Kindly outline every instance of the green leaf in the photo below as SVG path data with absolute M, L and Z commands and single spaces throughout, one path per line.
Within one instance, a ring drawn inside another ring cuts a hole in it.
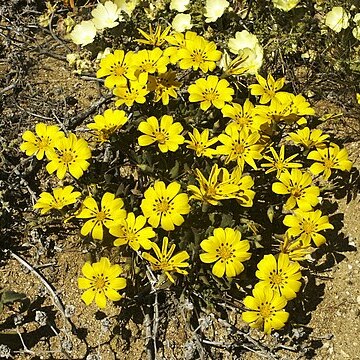
M 1 295 L 1 300 L 0 300 L 2 304 L 6 304 L 18 301 L 23 300 L 27 297 L 26 296 L 24 293 L 18 293 L 14 291 L 9 290 L 5 290 Z
M 178 175 L 179 174 L 179 170 L 180 164 L 178 160 L 176 160 L 175 163 L 174 167 L 170 170 L 170 177 L 171 179 L 175 179 Z

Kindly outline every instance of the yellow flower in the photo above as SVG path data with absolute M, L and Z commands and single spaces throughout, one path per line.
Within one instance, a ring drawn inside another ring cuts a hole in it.
M 326 238 L 322 235 L 317 232 L 328 229 L 334 229 L 333 225 L 329 223 L 328 216 L 322 216 L 322 212 L 320 210 L 312 211 L 303 211 L 299 209 L 295 209 L 293 215 L 286 215 L 283 221 L 284 225 L 288 226 L 290 228 L 286 231 L 289 237 L 295 237 L 302 241 L 305 244 L 309 244 L 312 239 L 314 243 L 318 247 L 326 242 Z
M 210 75 L 205 79 L 203 78 L 196 80 L 195 84 L 191 84 L 188 89 L 189 95 L 190 93 L 189 100 L 191 102 L 200 102 L 200 108 L 205 111 L 212 105 L 219 109 L 221 109 L 225 106 L 225 102 L 232 102 L 232 95 L 234 95 L 234 90 L 229 87 L 229 82 L 224 79 L 219 80 L 218 76 Z
M 271 333 L 272 329 L 278 330 L 283 328 L 288 319 L 289 313 L 283 310 L 287 303 L 286 299 L 268 287 L 262 288 L 255 286 L 252 292 L 254 296 L 247 296 L 244 300 L 244 305 L 251 311 L 246 311 L 242 313 L 242 319 L 246 322 L 253 328 L 263 328 L 264 333 L 269 334 Z
M 181 268 L 189 267 L 189 263 L 185 262 L 185 260 L 189 259 L 189 255 L 186 251 L 182 251 L 177 253 L 173 255 L 176 245 L 173 243 L 168 251 L 168 237 L 164 237 L 161 250 L 156 243 L 152 243 L 152 248 L 155 253 L 156 258 L 150 254 L 145 252 L 142 253 L 142 257 L 146 260 L 150 262 L 151 269 L 155 271 L 163 271 L 169 280 L 173 283 L 176 282 L 171 273 L 175 272 L 179 273 L 183 275 L 187 275 L 189 273 L 185 270 Z
M 216 50 L 216 45 L 214 42 L 210 42 L 206 40 L 201 36 L 197 36 L 190 39 L 185 39 L 185 47 L 180 49 L 178 56 L 181 59 L 179 65 L 181 69 L 190 69 L 197 70 L 200 68 L 205 74 L 209 71 L 213 71 L 216 66 L 216 62 L 220 60 L 222 54 L 220 50 Z
M 273 255 L 265 255 L 262 260 L 258 263 L 257 267 L 256 276 L 260 281 L 256 286 L 260 288 L 269 287 L 281 296 L 288 300 L 290 300 L 296 297 L 296 293 L 300 290 L 301 284 L 300 280 L 301 278 L 300 266 L 298 262 L 291 262 L 287 254 L 280 253 L 277 260 Z
M 52 209 L 56 209 L 59 210 L 68 205 L 75 203 L 77 199 L 81 196 L 81 193 L 77 191 L 73 192 L 74 186 L 64 186 L 66 187 L 54 188 L 53 191 L 53 195 L 47 192 L 42 192 L 39 198 L 36 203 L 33 207 L 35 209 L 41 209 L 41 213 L 42 215 L 46 213 Z
M 149 92 L 147 88 L 148 73 L 140 73 L 139 78 L 134 81 L 129 80 L 129 86 L 121 87 L 116 87 L 113 91 L 113 93 L 117 98 L 115 102 L 115 106 L 119 106 L 125 103 L 129 108 L 136 102 L 141 104 L 145 103 L 146 99 L 145 97 Z
M 232 179 L 228 179 L 225 181 L 222 180 L 225 169 L 221 168 L 219 169 L 217 163 L 212 166 L 208 181 L 204 176 L 199 169 L 195 169 L 196 178 L 199 183 L 199 188 L 194 185 L 188 185 L 187 189 L 193 193 L 189 199 L 195 199 L 213 205 L 218 205 L 220 200 L 228 199 L 236 197 L 236 194 L 239 190 L 239 185 L 232 183 Z
M 225 134 L 220 134 L 218 137 L 219 141 L 224 144 L 217 147 L 217 153 L 220 155 L 227 155 L 225 162 L 226 164 L 232 161 L 237 161 L 238 166 L 243 170 L 246 161 L 252 168 L 257 169 L 254 159 L 261 159 L 262 157 L 261 153 L 263 146 L 258 144 L 261 135 L 257 132 L 250 132 L 245 126 L 243 129 L 239 130 L 236 124 L 232 123 L 226 127 Z
M 136 42 L 144 44 L 151 45 L 155 47 L 160 47 L 166 40 L 166 38 L 171 28 L 170 26 L 166 27 L 162 32 L 162 27 L 159 25 L 157 25 L 155 32 L 153 31 L 152 26 L 153 25 L 149 24 L 149 34 L 138 28 L 139 33 L 146 39 L 137 39 Z
M 146 219 L 144 216 L 140 215 L 135 218 L 135 214 L 131 212 L 127 214 L 127 218 L 121 221 L 121 223 L 110 228 L 109 233 L 117 238 L 114 242 L 114 246 L 119 246 L 127 244 L 135 251 L 139 251 L 141 245 L 141 247 L 147 250 L 151 249 L 152 245 L 150 238 L 156 237 L 156 234 L 151 227 L 144 227 L 146 223 Z
M 201 254 L 200 255 L 200 260 L 205 263 L 215 263 L 212 269 L 212 273 L 216 276 L 221 278 L 224 274 L 228 277 L 233 277 L 240 274 L 244 269 L 243 262 L 251 258 L 251 253 L 247 252 L 250 248 L 250 243 L 246 240 L 241 240 L 241 232 L 230 228 L 215 228 L 212 236 L 211 236 L 200 243 L 201 248 L 206 252 Z
M 284 86 L 285 78 L 280 78 L 275 81 L 272 75 L 268 74 L 267 80 L 260 75 L 256 73 L 256 78 L 259 84 L 253 84 L 249 86 L 252 95 L 256 95 L 260 96 L 260 104 L 265 104 L 271 101 L 276 96 L 276 92 L 280 90 Z
M 157 76 L 153 76 L 149 75 L 148 90 L 155 92 L 154 101 L 157 102 L 162 100 L 163 105 L 169 105 L 169 97 L 178 98 L 177 93 L 175 89 L 179 88 L 181 84 L 180 82 L 176 81 L 176 73 L 172 71 L 168 71 L 167 73 L 161 74 Z
M 286 202 L 284 208 L 285 210 L 289 210 L 294 209 L 296 205 L 304 211 L 311 211 L 313 207 L 317 205 L 319 201 L 318 197 L 320 194 L 320 189 L 316 186 L 312 186 L 312 179 L 309 173 L 304 173 L 297 169 L 292 169 L 290 174 L 287 170 L 281 174 L 279 178 L 280 182 L 272 183 L 272 191 L 277 194 L 283 194 L 281 195 L 289 194 L 290 196 Z
M 59 127 L 55 125 L 47 125 L 43 123 L 38 123 L 35 127 L 35 131 L 36 135 L 32 132 L 28 130 L 23 133 L 22 138 L 24 141 L 20 146 L 20 150 L 25 152 L 27 156 L 31 156 L 35 155 L 38 160 L 43 159 L 44 155 L 48 155 L 50 153 L 54 151 L 54 147 L 56 142 L 65 136 L 63 132 L 59 130 Z
M 126 279 L 118 277 L 123 271 L 120 265 L 116 264 L 112 266 L 108 258 L 102 257 L 99 262 L 92 263 L 86 262 L 82 268 L 82 272 L 85 278 L 78 278 L 78 285 L 79 289 L 86 289 L 86 290 L 81 297 L 85 304 L 90 305 L 95 298 L 96 305 L 100 308 L 106 308 L 106 297 L 112 301 L 119 301 L 122 297 L 117 291 L 126 288 Z
M 329 134 L 323 134 L 322 130 L 318 129 L 311 130 L 307 127 L 305 127 L 305 128 L 297 130 L 298 131 L 289 133 L 289 136 L 292 141 L 297 145 L 301 145 L 308 149 L 314 147 L 318 148 L 322 148 L 326 146 L 324 142 L 325 140 L 329 138 Z
M 111 135 L 112 135 L 122 127 L 128 120 L 124 111 L 122 110 L 118 110 L 106 109 L 103 115 L 96 115 L 94 118 L 94 122 L 87 125 L 88 129 L 96 130 L 98 138 L 99 138 L 100 142 L 108 141 Z
M 285 158 L 285 147 L 283 144 L 280 149 L 279 155 L 278 155 L 273 147 L 270 147 L 271 155 L 272 153 L 272 158 L 268 156 L 265 155 L 262 157 L 270 162 L 268 163 L 261 164 L 262 167 L 266 167 L 269 168 L 265 173 L 269 173 L 275 171 L 277 172 L 276 177 L 278 177 L 278 179 L 283 172 L 287 169 L 292 168 L 301 168 L 303 164 L 292 162 L 291 161 L 299 155 L 295 154 L 286 159 Z
M 186 46 L 186 41 L 194 39 L 198 36 L 195 32 L 187 31 L 184 36 L 184 34 L 180 32 L 175 32 L 170 35 L 166 37 L 166 41 L 173 46 L 167 47 L 164 51 L 164 56 L 166 56 L 170 58 L 170 62 L 171 64 L 175 64 L 180 60 L 179 51 L 180 49 L 184 49 Z
M 311 247 L 310 241 L 308 241 L 304 242 L 301 238 L 297 239 L 292 238 L 286 233 L 285 232 L 284 237 L 284 238 L 280 245 L 280 252 L 288 255 L 290 260 L 293 261 L 302 261 L 308 259 L 309 255 L 314 251 Z
M 82 227 L 81 232 L 82 236 L 86 236 L 90 233 L 94 240 L 103 240 L 103 226 L 109 229 L 117 224 L 126 217 L 126 211 L 122 208 L 124 204 L 122 199 L 116 198 L 114 194 L 108 192 L 103 195 L 101 202 L 101 208 L 100 210 L 94 198 L 90 196 L 84 200 L 81 208 L 76 215 L 76 218 L 84 219 L 88 219 Z
M 248 71 L 249 69 L 248 67 L 243 64 L 245 64 L 247 59 L 248 59 L 250 50 L 248 49 L 243 49 L 245 50 L 240 50 L 240 52 L 238 56 L 237 56 L 232 60 L 229 55 L 225 50 L 219 64 L 219 67 L 223 70 L 223 74 L 222 77 L 226 77 L 230 76 L 241 75 Z
M 201 134 L 196 128 L 194 128 L 192 133 L 189 132 L 188 134 L 191 140 L 186 140 L 184 141 L 188 144 L 187 148 L 195 151 L 197 157 L 203 156 L 211 158 L 216 154 L 216 150 L 211 148 L 209 148 L 219 140 L 216 137 L 211 139 L 209 139 L 209 129 L 205 129 Z
M 145 134 L 140 136 L 138 140 L 140 146 L 147 146 L 153 143 L 157 142 L 159 147 L 160 151 L 164 153 L 170 151 L 174 152 L 178 149 L 180 144 L 183 144 L 185 140 L 181 133 L 183 129 L 182 125 L 178 122 L 173 123 L 173 117 L 165 114 L 161 119 L 159 124 L 157 118 L 153 116 L 144 121 L 140 123 L 138 128 L 141 132 Z
M 91 158 L 91 152 L 86 141 L 83 139 L 79 139 L 72 133 L 67 137 L 61 138 L 55 142 L 55 151 L 49 153 L 48 158 L 50 161 L 46 166 L 46 170 L 51 174 L 56 171 L 56 174 L 59 179 L 63 179 L 66 173 L 69 172 L 74 178 L 78 179 L 82 176 L 84 171 L 88 168 L 90 164 L 87 160 Z
M 149 50 L 144 49 L 135 54 L 134 55 L 132 60 L 135 67 L 137 67 L 137 72 L 144 72 L 152 74 L 156 72 L 161 73 L 165 73 L 167 70 L 167 66 L 170 61 L 168 57 L 163 55 L 163 51 L 157 47 L 155 49 Z
M 175 226 L 180 226 L 184 221 L 183 215 L 189 214 L 190 210 L 187 193 L 179 193 L 181 188 L 179 183 L 173 182 L 166 187 L 164 182 L 160 181 L 155 181 L 154 186 L 147 189 L 144 194 L 144 198 L 141 204 L 141 208 L 145 217 L 148 219 L 148 223 L 155 228 L 161 226 L 164 230 L 169 231 L 174 230 Z
M 114 54 L 111 53 L 104 57 L 100 62 L 100 68 L 97 72 L 96 76 L 99 78 L 106 76 L 105 82 L 105 86 L 111 89 L 116 86 L 126 86 L 128 80 L 132 80 L 134 81 L 137 79 L 133 72 L 137 69 L 133 64 L 133 59 L 134 53 L 130 51 L 126 53 L 122 50 L 115 50 Z
M 348 154 L 346 148 L 340 149 L 338 145 L 332 142 L 329 147 L 321 149 L 317 149 L 309 153 L 307 159 L 316 161 L 310 167 L 310 171 L 315 175 L 322 173 L 325 180 L 327 181 L 331 174 L 331 169 L 338 169 L 344 171 L 350 171 L 352 166 L 352 162 L 348 158 Z

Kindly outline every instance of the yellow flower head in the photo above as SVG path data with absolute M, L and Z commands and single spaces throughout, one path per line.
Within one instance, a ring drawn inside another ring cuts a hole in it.
M 171 151 L 173 152 L 177 150 L 180 144 L 183 144 L 185 140 L 181 133 L 183 129 L 182 125 L 178 122 L 173 123 L 173 117 L 165 114 L 161 119 L 159 124 L 157 118 L 153 116 L 144 121 L 140 123 L 138 128 L 141 132 L 145 134 L 140 136 L 138 140 L 140 146 L 147 146 L 151 144 L 156 142 L 161 152 L 165 153 L 166 152 Z
M 295 239 L 289 236 L 288 233 L 284 233 L 284 238 L 280 245 L 280 252 L 288 255 L 290 260 L 293 261 L 302 261 L 308 259 L 309 255 L 314 251 L 311 247 L 310 241 L 308 241 L 304 242 L 303 240 L 299 238 L 295 238 Z
M 185 48 L 186 46 L 186 40 L 190 40 L 194 39 L 198 36 L 195 32 L 189 31 L 187 31 L 184 36 L 184 34 L 180 32 L 174 32 L 170 35 L 166 37 L 166 41 L 172 46 L 167 47 L 164 51 L 164 56 L 168 56 L 170 59 L 170 63 L 172 64 L 176 64 L 180 59 L 179 50 Z
M 225 275 L 228 277 L 233 277 L 240 274 L 244 269 L 243 262 L 251 258 L 251 253 L 247 252 L 250 248 L 250 243 L 246 240 L 241 240 L 241 232 L 230 228 L 215 228 L 212 236 L 204 240 L 200 244 L 201 248 L 206 252 L 201 254 L 200 255 L 200 260 L 205 263 L 215 263 L 212 269 L 213 274 L 218 277 L 222 277 Z
M 66 187 L 54 188 L 53 191 L 53 195 L 47 192 L 42 192 L 39 199 L 33 207 L 35 209 L 41 209 L 41 213 L 42 215 L 46 213 L 52 209 L 56 209 L 59 210 L 68 205 L 75 203 L 77 199 L 81 196 L 81 193 L 77 191 L 73 192 L 74 186 L 64 186 Z
M 111 235 L 115 236 L 117 238 L 114 242 L 114 246 L 119 246 L 127 244 L 135 251 L 139 251 L 141 245 L 141 247 L 147 250 L 151 249 L 152 243 L 150 239 L 156 236 L 156 234 L 151 227 L 144 227 L 146 223 L 146 218 L 141 215 L 135 217 L 134 213 L 131 212 L 127 214 L 126 219 L 122 220 L 120 224 L 115 226 L 111 227 L 109 231 Z
M 176 80 L 176 73 L 172 71 L 168 71 L 167 73 L 161 74 L 157 76 L 149 76 L 148 89 L 149 91 L 153 91 L 155 93 L 154 98 L 155 103 L 162 100 L 163 105 L 169 105 L 169 97 L 178 98 L 176 90 L 180 87 L 181 83 Z
M 271 333 L 272 329 L 278 330 L 283 328 L 288 319 L 289 313 L 283 310 L 287 304 L 287 300 L 269 287 L 261 287 L 255 286 L 252 292 L 254 296 L 247 296 L 244 300 L 244 305 L 251 311 L 246 311 L 242 313 L 242 320 L 249 323 L 250 327 L 263 329 L 264 333 L 269 334 Z
M 206 40 L 201 36 L 197 36 L 190 39 L 185 39 L 185 47 L 180 49 L 178 56 L 180 60 L 181 58 L 179 65 L 181 69 L 190 69 L 197 70 L 200 68 L 205 74 L 209 71 L 213 71 L 216 66 L 216 62 L 220 60 L 222 55 L 221 51 L 216 50 L 216 45 L 214 42 L 210 42 Z
M 276 96 L 276 92 L 280 90 L 284 86 L 285 78 L 280 78 L 275 81 L 272 75 L 268 74 L 267 80 L 260 75 L 256 73 L 256 78 L 259 84 L 253 84 L 249 86 L 252 95 L 260 96 L 260 104 L 265 104 L 271 101 Z
M 194 128 L 192 133 L 189 132 L 188 134 L 191 140 L 186 140 L 184 141 L 188 144 L 187 148 L 195 151 L 197 157 L 203 156 L 211 158 L 216 154 L 216 150 L 211 148 L 209 148 L 219 140 L 216 137 L 211 139 L 209 139 L 209 129 L 205 129 L 201 134 L 196 128 Z
M 286 202 L 284 208 L 286 210 L 290 210 L 296 207 L 296 205 L 301 209 L 305 211 L 310 211 L 313 207 L 317 205 L 319 201 L 318 197 L 320 194 L 320 189 L 316 186 L 312 186 L 312 179 L 309 173 L 303 172 L 298 169 L 292 169 L 290 174 L 287 170 L 281 174 L 279 178 L 280 182 L 272 183 L 272 191 L 277 194 L 283 194 L 281 195 L 289 194 L 290 196 Z
M 155 228 L 160 227 L 167 231 L 175 230 L 175 225 L 180 226 L 184 221 L 183 215 L 188 214 L 190 211 L 187 194 L 179 192 L 181 188 L 179 183 L 173 182 L 166 187 L 165 183 L 161 181 L 155 181 L 154 186 L 147 189 L 144 194 L 144 198 L 141 204 L 141 208 L 145 217 L 148 219 L 148 223 Z
M 307 127 L 305 127 L 305 128 L 297 130 L 298 131 L 289 133 L 289 138 L 297 145 L 301 145 L 308 149 L 312 148 L 313 147 L 319 148 L 323 148 L 326 146 L 324 142 L 325 140 L 329 138 L 329 134 L 323 134 L 322 130 L 318 129 L 311 130 Z
M 35 155 L 38 160 L 43 159 L 44 155 L 48 155 L 49 153 L 54 152 L 54 147 L 56 142 L 61 139 L 65 137 L 64 133 L 60 130 L 58 126 L 54 125 L 47 125 L 43 123 L 38 123 L 35 127 L 35 131 L 36 135 L 32 132 L 28 130 L 23 133 L 22 138 L 24 141 L 20 146 L 20 150 L 25 152 L 27 156 Z
M 83 139 L 78 139 L 75 134 L 71 134 L 67 137 L 58 139 L 54 145 L 55 150 L 48 155 L 49 162 L 46 166 L 47 171 L 51 174 L 56 171 L 56 174 L 59 179 L 63 179 L 66 173 L 69 172 L 74 178 L 78 179 L 82 176 L 84 171 L 88 168 L 90 164 L 87 160 L 91 158 L 91 152 L 87 142 Z
M 118 110 L 106 109 L 103 115 L 96 115 L 94 118 L 94 122 L 87 125 L 88 129 L 96 130 L 98 138 L 101 142 L 108 141 L 110 137 L 124 125 L 128 120 L 124 111 L 122 110 Z
M 130 51 L 126 53 L 122 50 L 117 50 L 113 53 L 108 54 L 105 58 L 101 59 L 100 64 L 100 68 L 97 72 L 97 78 L 106 77 L 105 82 L 105 86 L 111 89 L 115 86 L 126 86 L 128 80 L 137 80 L 133 72 L 137 69 L 133 64 L 133 60 L 134 53 Z
M 225 102 L 232 102 L 232 95 L 234 95 L 234 90 L 229 86 L 229 82 L 224 79 L 219 80 L 218 76 L 210 75 L 205 79 L 203 78 L 196 80 L 195 84 L 191 84 L 188 89 L 189 95 L 190 93 L 189 100 L 191 102 L 200 102 L 200 108 L 205 111 L 212 105 L 219 109 L 221 109 L 225 106 Z
M 268 163 L 261 164 L 262 167 L 270 168 L 264 173 L 269 173 L 275 171 L 278 173 L 276 175 L 278 179 L 283 172 L 287 169 L 292 168 L 301 168 L 302 164 L 294 162 L 290 162 L 295 158 L 296 158 L 298 154 L 295 154 L 286 159 L 285 158 L 285 146 L 283 145 L 282 144 L 279 154 L 277 154 L 274 148 L 270 146 L 270 152 L 271 150 L 272 157 L 270 157 L 265 155 L 262 157 L 270 162 Z
M 112 301 L 119 301 L 122 297 L 117 291 L 126 288 L 126 279 L 119 277 L 119 276 L 123 271 L 120 265 L 116 264 L 112 266 L 108 258 L 102 257 L 99 262 L 92 263 L 86 262 L 82 268 L 82 272 L 85 277 L 83 278 L 78 278 L 78 285 L 79 289 L 86 290 L 81 297 L 85 304 L 90 305 L 95 298 L 96 305 L 100 308 L 106 308 L 106 298 Z
M 350 171 L 352 166 L 352 162 L 348 158 L 348 154 L 346 148 L 340 149 L 338 145 L 332 142 L 329 147 L 321 149 L 317 149 L 310 152 L 307 158 L 316 161 L 310 167 L 310 171 L 315 175 L 322 173 L 325 180 L 328 180 L 331 174 L 331 169 L 338 169 L 344 171 Z
M 166 38 L 171 28 L 171 26 L 166 27 L 162 32 L 162 26 L 158 25 L 157 26 L 155 32 L 154 32 L 151 24 L 149 24 L 149 33 L 147 33 L 142 30 L 138 28 L 139 33 L 146 39 L 137 39 L 136 42 L 144 44 L 151 45 L 155 47 L 160 47 L 166 40 Z
M 182 268 L 189 267 L 189 263 L 185 262 L 189 258 L 189 254 L 185 251 L 179 252 L 173 255 L 176 245 L 173 243 L 168 251 L 168 237 L 164 237 L 161 250 L 156 243 L 152 243 L 152 248 L 155 253 L 156 258 L 150 254 L 145 252 L 141 253 L 143 258 L 150 262 L 152 270 L 157 271 L 163 271 L 169 280 L 174 284 L 175 281 L 171 273 L 176 272 L 187 276 L 188 272 Z
M 147 50 L 145 49 L 140 51 L 134 55 L 132 60 L 134 64 L 137 68 L 137 73 L 144 72 L 152 74 L 156 72 L 161 73 L 165 73 L 167 70 L 167 66 L 170 61 L 168 57 L 163 55 L 163 51 L 158 47 L 151 50 Z
M 326 238 L 321 234 L 319 234 L 320 231 L 328 229 L 334 229 L 333 225 L 329 223 L 328 216 L 322 216 L 322 212 L 320 210 L 310 211 L 303 211 L 297 208 L 292 215 L 286 215 L 283 221 L 284 224 L 290 228 L 286 232 L 289 237 L 297 238 L 305 244 L 309 244 L 312 239 L 316 246 L 318 247 L 326 242 Z
M 138 79 L 133 81 L 129 81 L 129 86 L 125 86 L 117 87 L 113 90 L 113 93 L 117 98 L 115 102 L 115 106 L 119 106 L 125 103 L 129 108 L 136 102 L 140 104 L 144 104 L 146 100 L 145 96 L 150 92 L 147 88 L 148 73 L 140 73 Z
M 298 262 L 291 262 L 287 254 L 280 253 L 277 260 L 273 255 L 265 255 L 263 259 L 257 265 L 258 269 L 256 272 L 256 276 L 260 281 L 256 286 L 260 288 L 269 287 L 281 296 L 288 300 L 290 300 L 296 297 L 296 293 L 300 290 L 301 284 L 300 280 L 301 278 L 300 266 Z
M 81 232 L 82 236 L 86 236 L 90 233 L 94 240 L 103 240 L 103 226 L 109 229 L 118 224 L 126 217 L 126 211 L 122 208 L 124 204 L 122 199 L 116 198 L 114 194 L 108 192 L 103 195 L 101 202 L 101 208 L 99 209 L 98 205 L 93 197 L 89 196 L 84 200 L 81 208 L 76 215 L 76 218 L 88 219 L 82 227 Z
M 248 52 L 251 50 L 247 48 L 246 49 L 240 50 L 239 55 L 237 56 L 232 60 L 229 55 L 225 50 L 218 67 L 222 68 L 223 72 L 222 78 L 223 77 L 234 76 L 243 74 L 249 70 L 249 66 L 248 68 L 245 63 L 249 56 Z

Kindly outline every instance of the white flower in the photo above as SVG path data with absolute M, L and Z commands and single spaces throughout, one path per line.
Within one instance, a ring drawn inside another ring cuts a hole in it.
M 138 4 L 141 1 L 139 0 L 127 0 L 129 1 L 123 0 L 114 0 L 114 2 L 117 6 L 119 10 L 124 12 L 130 17 L 135 8 Z
M 355 27 L 352 31 L 353 36 L 358 40 L 360 40 L 360 27 Z
M 300 1 L 301 0 L 272 0 L 273 2 L 274 7 L 275 7 L 282 10 L 287 12 L 294 8 Z
M 356 24 L 356 26 L 360 26 L 360 13 L 358 13 L 354 15 L 353 20 Z
M 331 11 L 326 14 L 325 20 L 325 24 L 334 31 L 338 33 L 343 29 L 346 29 L 349 25 L 349 16 L 347 12 L 341 7 L 334 7 Z
M 118 9 L 117 5 L 110 1 L 106 1 L 104 5 L 100 3 L 97 6 L 91 13 L 93 17 L 92 21 L 97 29 L 102 30 L 100 29 L 111 28 L 116 27 L 119 23 L 118 21 L 120 16 L 120 9 Z
M 171 0 L 170 7 L 171 10 L 175 10 L 181 13 L 186 11 L 189 4 L 190 0 Z
M 229 2 L 225 0 L 206 0 L 206 5 L 205 7 L 206 13 L 204 14 L 206 18 L 205 22 L 209 23 L 210 22 L 214 22 L 224 14 L 225 9 L 229 6 Z
M 175 31 L 179 32 L 183 32 L 192 28 L 193 25 L 191 23 L 191 15 L 189 14 L 178 13 L 174 18 L 172 22 L 172 26 Z
M 247 73 L 252 74 L 256 74 L 260 68 L 262 64 L 263 58 L 263 49 L 258 40 L 256 36 L 252 34 L 245 30 L 236 33 L 234 38 L 229 39 L 228 46 L 231 53 L 238 55 L 242 55 L 242 57 L 246 57 L 246 60 L 242 64 L 242 66 L 248 68 Z
M 70 34 L 70 37 L 73 42 L 78 45 L 84 46 L 93 42 L 96 35 L 96 28 L 93 22 L 91 21 L 82 21 L 81 23 L 75 26 L 73 30 Z

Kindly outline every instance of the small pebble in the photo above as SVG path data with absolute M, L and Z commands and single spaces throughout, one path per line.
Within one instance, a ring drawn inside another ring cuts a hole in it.
M 359 305 L 360 305 L 360 295 L 356 297 L 358 298 L 356 300 Z

